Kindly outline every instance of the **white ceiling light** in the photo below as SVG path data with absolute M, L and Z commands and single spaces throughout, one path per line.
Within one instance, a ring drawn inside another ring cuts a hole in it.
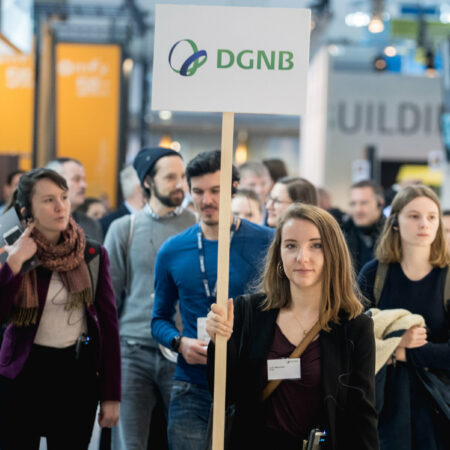
M 328 47 L 328 51 L 330 55 L 335 56 L 339 55 L 340 51 L 339 47 L 335 44 L 330 44 Z
M 363 27 L 368 25 L 370 21 L 370 18 L 368 14 L 360 11 L 356 12 L 347 14 L 345 18 L 345 22 L 347 26 L 354 27 Z
M 170 120 L 172 117 L 172 112 L 167 110 L 163 110 L 159 112 L 159 118 L 162 120 Z
M 380 17 L 376 16 L 374 16 L 370 21 L 368 28 L 369 32 L 376 34 L 384 31 L 384 26 L 383 22 Z
M 389 57 L 393 57 L 397 55 L 397 51 L 395 47 L 393 46 L 387 46 L 384 50 L 385 55 Z
M 446 4 L 445 4 L 440 7 L 440 21 L 443 23 L 450 23 L 450 5 Z

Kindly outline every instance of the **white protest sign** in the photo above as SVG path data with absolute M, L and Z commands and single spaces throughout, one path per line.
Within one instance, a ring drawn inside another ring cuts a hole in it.
M 309 59 L 309 46 L 311 14 L 308 9 L 167 5 L 156 5 L 152 97 L 152 109 L 185 111 L 284 114 L 301 115 L 305 112 L 306 82 Z

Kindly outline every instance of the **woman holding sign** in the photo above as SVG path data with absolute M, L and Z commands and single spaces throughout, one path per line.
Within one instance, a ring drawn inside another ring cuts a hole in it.
M 100 401 L 99 425 L 105 427 L 116 426 L 119 417 L 120 385 L 120 357 L 117 315 L 109 273 L 109 264 L 106 252 L 96 241 L 87 241 L 82 230 L 71 217 L 66 180 L 53 171 L 46 169 L 35 169 L 22 176 L 13 201 L 17 212 L 28 223 L 25 232 L 11 245 L 6 248 L 8 258 L 0 270 L 0 322 L 8 322 L 0 350 L 0 446 L 2 450 L 18 449 L 37 450 L 41 436 L 46 436 L 48 449 L 88 449 L 98 402 Z M 27 272 L 24 264 L 36 255 L 40 264 Z
M 325 448 L 336 449 L 378 450 L 377 421 L 374 405 L 374 373 L 375 353 L 372 320 L 361 314 L 362 306 L 357 297 L 349 254 L 341 230 L 332 216 L 317 206 L 295 204 L 288 209 L 278 225 L 274 240 L 269 250 L 262 284 L 264 293 L 244 296 L 228 303 L 228 321 L 224 317 L 224 311 L 215 304 L 207 319 L 207 330 L 212 340 L 208 350 L 208 364 L 209 380 L 212 385 L 214 365 L 215 338 L 216 332 L 228 338 L 227 371 L 227 405 L 234 405 L 235 411 L 229 448 L 300 449 L 312 430 L 325 431 Z

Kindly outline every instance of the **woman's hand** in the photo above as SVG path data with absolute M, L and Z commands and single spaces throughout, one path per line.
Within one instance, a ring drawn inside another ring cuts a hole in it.
M 428 343 L 427 338 L 427 333 L 424 327 L 413 326 L 404 333 L 398 347 L 403 348 L 417 348 L 422 346 Z
M 233 331 L 234 313 L 234 309 L 233 300 L 229 298 L 227 305 L 227 320 L 225 317 L 225 312 L 223 308 L 217 304 L 212 304 L 211 309 L 207 316 L 206 323 L 206 330 L 212 341 L 215 342 L 215 338 L 217 333 L 226 337 L 228 341 L 231 336 Z
M 109 428 L 117 426 L 119 420 L 120 412 L 120 402 L 116 401 L 104 401 L 100 403 L 100 411 L 98 417 L 98 422 L 100 427 L 105 428 Z
M 10 267 L 14 275 L 17 275 L 20 271 L 24 263 L 34 256 L 37 250 L 37 246 L 34 240 L 30 235 L 35 225 L 32 222 L 26 229 L 22 235 L 11 245 L 5 246 L 5 250 L 8 254 L 8 257 L 6 261 Z

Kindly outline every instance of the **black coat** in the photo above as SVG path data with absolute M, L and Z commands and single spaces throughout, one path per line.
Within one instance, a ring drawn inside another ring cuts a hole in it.
M 380 217 L 376 223 L 369 227 L 358 227 L 353 221 L 351 217 L 344 221 L 341 225 L 351 256 L 355 273 L 358 274 L 362 267 L 368 262 L 374 258 L 374 254 L 378 239 L 383 229 L 386 219 L 382 213 Z M 361 235 L 363 233 L 367 234 L 372 240 L 372 245 L 368 248 Z
M 110 213 L 106 215 L 99 220 L 101 226 L 102 228 L 103 234 L 105 237 L 109 228 L 109 227 L 113 221 L 117 219 L 126 215 L 130 214 L 130 210 L 128 209 L 124 203 L 122 204 L 121 204 L 117 210 Z
M 89 217 L 82 211 L 77 210 L 72 213 L 72 217 L 83 230 L 87 238 L 92 239 L 100 243 L 103 243 L 104 237 L 101 226 L 98 221 L 93 219 Z
M 374 405 L 374 387 L 375 347 L 372 320 L 363 314 L 352 320 L 347 320 L 343 314 L 340 326 L 330 322 L 331 332 L 320 331 L 321 388 L 322 392 L 323 427 L 328 431 L 330 438 L 329 448 L 335 450 L 345 449 L 374 450 L 379 449 L 377 430 L 377 417 Z M 232 442 L 232 450 L 239 449 L 258 448 L 255 439 L 262 435 L 261 431 L 264 426 L 264 407 L 260 399 L 264 384 L 264 368 L 266 364 L 267 354 L 272 341 L 279 309 L 263 311 L 259 307 L 264 298 L 262 293 L 237 298 L 235 302 L 235 319 L 233 336 L 228 343 L 227 364 L 227 404 L 235 404 L 236 411 L 233 423 Z M 208 378 L 212 392 L 214 376 L 214 345 L 210 344 L 208 351 Z

